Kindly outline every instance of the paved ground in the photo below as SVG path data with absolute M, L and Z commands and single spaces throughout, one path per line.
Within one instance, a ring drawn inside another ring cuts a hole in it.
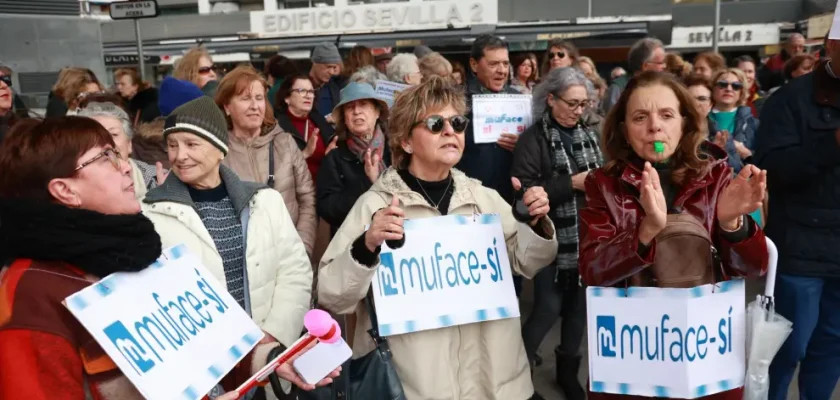
M 554 362 L 555 364 L 553 349 L 558 344 L 560 335 L 559 322 L 555 325 L 542 344 L 539 353 L 543 359 L 543 363 L 541 367 L 537 368 L 534 375 L 534 383 L 537 390 L 542 396 L 548 400 L 558 400 L 565 399 L 554 382 Z M 529 314 L 531 306 L 532 298 L 530 285 L 525 283 L 521 306 L 523 318 Z M 757 294 L 763 291 L 763 283 L 759 282 L 747 283 L 747 293 L 746 297 L 748 302 L 754 300 Z M 579 372 L 579 380 L 585 384 L 587 377 L 588 366 L 585 360 Z M 797 382 L 794 381 L 788 396 L 788 400 L 796 400 L 799 396 L 796 388 Z M 832 400 L 840 400 L 840 390 L 835 389 Z M 582 354 L 586 355 L 586 338 L 584 338 L 583 348 L 581 350 Z

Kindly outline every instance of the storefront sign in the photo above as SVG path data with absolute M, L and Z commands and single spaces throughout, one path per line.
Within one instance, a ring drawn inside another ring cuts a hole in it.
M 412 30 L 445 29 L 449 26 L 456 28 L 462 28 L 477 24 L 494 24 L 498 22 L 498 8 L 496 0 L 438 0 L 432 1 L 371 4 L 333 7 L 326 7 L 250 12 L 251 32 L 266 36 L 319 35 L 387 31 Z
M 139 59 L 137 55 L 104 55 L 104 61 L 106 66 L 127 66 L 136 65 L 139 63 Z M 152 64 L 156 65 L 161 63 L 161 57 L 159 56 L 144 55 L 144 62 L 147 64 Z
M 719 27 L 718 42 L 719 47 L 739 47 L 760 46 L 780 43 L 780 33 L 778 24 L 746 24 L 744 25 L 727 25 Z M 673 27 L 671 44 L 667 47 L 677 49 L 700 48 L 711 48 L 713 40 L 713 26 L 699 26 L 697 27 Z

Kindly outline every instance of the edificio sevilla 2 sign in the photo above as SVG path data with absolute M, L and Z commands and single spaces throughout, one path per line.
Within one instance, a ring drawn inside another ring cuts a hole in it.
M 477 24 L 494 24 L 498 22 L 498 9 L 496 0 L 442 0 L 417 2 L 358 5 L 339 7 L 327 7 L 251 12 L 250 16 L 252 32 L 267 36 L 317 35 L 408 30 L 445 29 L 450 25 L 456 28 L 462 28 Z
M 741 25 L 724 25 L 719 28 L 718 37 L 719 47 L 743 47 L 760 46 L 776 44 L 780 43 L 780 33 L 778 24 L 745 24 Z M 668 48 L 678 49 L 699 48 L 711 48 L 713 43 L 713 26 L 695 26 L 693 27 L 674 27 L 672 31 L 672 39 Z

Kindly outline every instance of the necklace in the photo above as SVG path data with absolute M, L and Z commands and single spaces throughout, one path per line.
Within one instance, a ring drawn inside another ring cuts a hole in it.
M 431 197 L 425 190 L 418 178 L 412 175 L 425 196 L 429 201 L 434 208 L 439 210 L 439 205 L 443 200 L 448 192 L 452 182 L 453 181 L 450 174 L 447 186 L 437 203 L 434 202 Z

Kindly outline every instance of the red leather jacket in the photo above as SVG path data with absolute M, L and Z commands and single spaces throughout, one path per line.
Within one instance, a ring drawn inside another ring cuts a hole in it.
M 586 207 L 580 210 L 580 245 L 579 268 L 583 281 L 589 286 L 613 286 L 638 273 L 653 262 L 656 252 L 656 242 L 652 242 L 644 259 L 638 253 L 638 230 L 645 213 L 639 201 L 639 189 L 643 166 L 640 159 L 627 165 L 619 176 L 610 176 L 601 169 L 591 172 L 585 181 Z M 732 178 L 723 150 L 708 143 L 706 147 L 715 158 L 708 172 L 702 177 L 691 179 L 682 186 L 675 197 L 673 206 L 693 215 L 703 222 L 722 257 L 725 275 L 749 277 L 762 275 L 768 263 L 767 248 L 763 231 L 750 218 L 744 221 L 752 224 L 750 237 L 738 243 L 731 243 L 721 237 L 716 215 L 718 195 Z

